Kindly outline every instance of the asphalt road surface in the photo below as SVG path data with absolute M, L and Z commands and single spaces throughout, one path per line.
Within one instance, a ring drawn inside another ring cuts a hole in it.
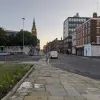
M 60 55 L 58 59 L 51 59 L 51 62 L 52 66 L 60 68 L 60 69 L 70 71 L 74 73 L 86 76 L 91 78 L 100 79 L 100 59 L 95 60 L 97 59 L 92 59 L 84 57 L 73 56 L 61 55 Z
M 41 56 L 32 56 L 24 55 L 20 54 L 22 55 L 16 55 L 4 56 L 0 56 L 0 61 L 37 61 L 41 59 L 43 57 Z

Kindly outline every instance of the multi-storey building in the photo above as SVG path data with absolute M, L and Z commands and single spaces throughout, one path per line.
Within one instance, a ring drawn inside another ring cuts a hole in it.
M 93 16 L 94 17 L 90 19 L 85 22 L 78 27 L 77 27 L 75 31 L 76 33 L 76 53 L 77 55 L 92 56 L 100 56 L 100 17 L 97 16 L 97 13 L 94 13 Z
M 75 30 L 76 28 L 77 27 L 89 19 L 91 18 L 87 17 L 79 17 L 79 16 L 78 12 L 74 17 L 69 17 L 64 21 L 63 26 L 63 32 L 64 46 L 64 51 L 66 52 L 67 49 L 71 49 L 72 48 L 71 44 L 72 44 L 70 40 L 71 40 L 72 34 Z

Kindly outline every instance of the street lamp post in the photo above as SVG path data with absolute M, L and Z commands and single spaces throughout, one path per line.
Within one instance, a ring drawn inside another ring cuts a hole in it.
M 23 54 L 24 52 L 24 22 L 25 18 L 22 18 L 23 22 Z

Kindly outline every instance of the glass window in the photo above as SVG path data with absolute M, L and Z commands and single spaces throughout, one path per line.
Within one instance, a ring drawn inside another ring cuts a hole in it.
M 78 17 L 76 20 L 77 21 L 79 21 Z
M 87 28 L 85 31 L 85 32 L 87 36 Z
M 87 27 L 87 22 L 86 24 L 86 29 Z
M 86 20 L 87 19 L 84 19 L 84 23 Z
M 85 41 L 87 45 L 87 37 L 85 37 Z
M 98 19 L 97 24 L 98 27 L 100 25 L 100 21 Z
M 83 37 L 84 35 L 84 30 L 83 32 Z
M 88 36 L 88 43 L 90 43 L 90 36 Z
M 71 18 L 71 21 L 73 21 L 73 18 Z
M 83 22 L 83 19 L 81 19 L 81 22 Z
M 99 28 L 97 28 L 97 34 L 99 34 L 100 32 Z
M 90 26 L 90 20 L 88 23 L 88 26 Z
M 69 18 L 69 21 L 71 21 L 71 18 Z
M 97 44 L 100 44 L 100 36 L 97 36 Z
M 88 34 L 90 34 L 90 28 L 88 28 Z
M 74 21 L 76 22 L 77 21 L 75 17 Z

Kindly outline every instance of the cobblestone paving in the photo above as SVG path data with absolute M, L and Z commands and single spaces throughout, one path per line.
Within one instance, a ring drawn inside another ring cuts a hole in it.
M 12 100 L 100 100 L 100 81 L 99 81 L 82 76 L 69 72 L 61 70 L 62 69 L 52 67 L 50 64 L 46 64 L 45 62 L 41 61 L 39 63 L 35 64 L 35 71 L 33 71 L 29 77 L 25 80 L 25 82 L 27 81 L 32 83 L 33 87 L 33 88 L 23 93 L 23 92 L 18 93 L 16 90 L 16 93 L 9 99 Z

